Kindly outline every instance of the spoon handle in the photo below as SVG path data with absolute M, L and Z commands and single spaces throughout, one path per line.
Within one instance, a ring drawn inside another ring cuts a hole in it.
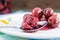
M 17 28 L 19 27 L 11 26 L 0 26 L 0 28 Z
M 40 29 L 44 28 L 47 24 L 48 23 L 44 24 L 41 28 L 38 29 Z

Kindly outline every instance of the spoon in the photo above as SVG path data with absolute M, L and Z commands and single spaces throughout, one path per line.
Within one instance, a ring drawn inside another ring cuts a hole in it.
M 29 30 L 24 30 L 22 31 L 30 33 L 35 32 L 43 28 L 47 25 L 47 21 L 41 21 L 36 23 L 40 24 L 38 25 L 42 25 L 43 26 L 37 29 Z
M 33 29 L 33 30 L 23 30 L 24 32 L 28 32 L 28 33 L 35 32 L 43 28 L 47 25 L 47 21 L 41 21 L 36 23 L 38 23 L 38 25 L 42 25 L 43 26 L 37 29 Z M 16 26 L 0 26 L 0 28 L 17 28 L 17 29 L 20 29 L 20 27 L 16 27 Z M 21 30 L 22 30 L 22 29 Z

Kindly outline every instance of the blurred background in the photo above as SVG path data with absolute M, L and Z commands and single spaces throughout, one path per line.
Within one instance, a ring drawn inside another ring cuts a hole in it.
M 47 8 L 45 7 L 50 7 L 54 9 L 56 11 L 60 11 L 60 0 L 11 0 L 12 8 L 13 11 L 23 10 L 27 10 L 31 11 L 34 7 L 41 7 L 43 9 Z

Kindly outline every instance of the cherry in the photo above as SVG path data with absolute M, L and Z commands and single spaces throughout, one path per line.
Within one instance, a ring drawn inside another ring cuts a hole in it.
M 57 27 L 59 22 L 57 16 L 57 14 L 53 14 L 48 20 L 49 25 L 51 25 L 53 27 Z
M 45 13 L 43 14 L 47 17 L 45 18 L 49 18 L 52 14 L 53 15 L 54 12 L 52 8 L 46 8 L 43 13 Z
M 1 2 L 0 5 L 0 10 L 4 9 L 4 6 Z
M 25 14 L 23 18 L 23 24 L 21 25 L 23 25 L 22 29 L 27 30 L 32 30 L 37 29 L 43 26 L 41 25 L 39 25 L 38 22 L 41 21 L 47 21 L 48 23 L 45 28 L 44 26 L 41 30 L 46 30 L 51 29 L 57 27 L 59 22 L 57 18 L 57 14 L 54 14 L 54 12 L 52 8 L 47 8 L 43 11 L 41 8 L 37 7 L 33 9 L 32 14 Z
M 31 25 L 32 23 L 33 27 L 37 27 L 38 23 L 37 22 L 39 21 L 38 18 L 34 17 L 31 18 L 33 19 Z
M 42 9 L 38 7 L 37 7 L 33 9 L 32 12 L 33 16 L 37 17 L 40 16 L 41 18 L 42 13 Z
M 26 30 L 31 30 L 33 28 L 25 22 L 24 24 L 23 22 L 23 29 Z
M 28 18 L 29 19 L 33 16 L 30 14 L 25 14 L 23 18 L 24 23 L 25 22 L 28 21 L 29 22 Z
M 28 25 L 33 28 L 37 28 L 38 23 L 37 22 L 39 21 L 37 17 L 35 17 L 30 14 L 25 14 L 23 18 L 23 22 L 28 24 L 25 25 L 29 24 Z

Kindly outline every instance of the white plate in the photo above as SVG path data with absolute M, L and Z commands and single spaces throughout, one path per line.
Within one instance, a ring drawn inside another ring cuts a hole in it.
M 51 39 L 51 38 L 60 38 L 60 24 L 58 28 L 52 29 L 51 30 L 48 30 L 46 31 L 45 29 L 43 32 L 41 29 L 40 31 L 34 33 L 25 33 L 25 32 L 22 32 L 22 30 L 21 29 L 17 29 L 17 28 L 0 28 L 0 31 L 4 33 L 9 34 L 9 35 L 18 36 L 18 37 L 22 37 L 22 38 L 31 38 L 31 39 Z M 24 14 L 20 14 L 20 16 L 18 16 L 18 14 L 15 14 L 15 16 L 12 17 L 14 18 L 15 22 L 17 22 L 17 23 L 15 23 L 15 24 L 12 22 L 14 24 L 13 26 L 15 25 L 15 26 L 18 25 L 20 27 L 21 26 L 22 18 Z M 60 17 L 60 14 L 58 14 L 58 17 Z M 19 18 L 20 21 L 17 20 Z M 5 16 L 4 18 L 6 18 Z M 11 17 L 11 16 L 10 16 Z M 18 16 L 18 17 L 17 16 Z M 17 17 L 17 18 L 16 17 Z M 60 20 L 60 19 L 59 19 Z M 11 25 L 11 24 L 10 24 Z

